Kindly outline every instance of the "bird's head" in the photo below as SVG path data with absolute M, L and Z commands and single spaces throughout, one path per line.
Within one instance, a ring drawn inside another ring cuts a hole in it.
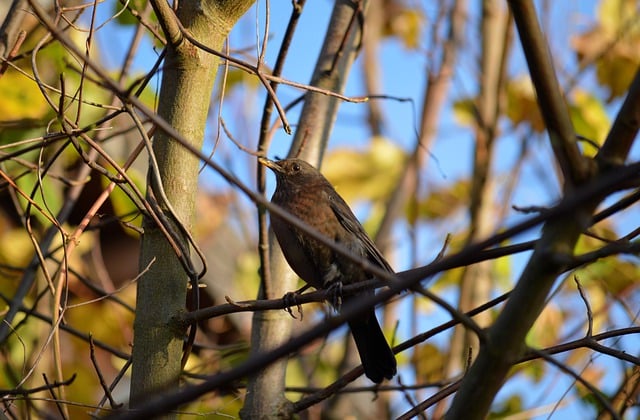
M 260 156 L 259 162 L 273 171 L 276 175 L 278 186 L 312 186 L 321 183 L 328 183 L 322 174 L 314 167 L 301 159 L 293 158 L 274 161 Z

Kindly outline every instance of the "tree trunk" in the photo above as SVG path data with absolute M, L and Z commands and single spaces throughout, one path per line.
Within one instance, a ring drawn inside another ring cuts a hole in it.
M 186 291 L 189 278 L 159 226 L 147 219 L 145 226 L 139 270 L 144 273 L 138 282 L 131 390 L 132 407 L 157 392 L 177 387 L 181 369 L 182 350 L 185 331 L 178 321 L 185 310 Z M 202 146 L 211 93 L 219 62 L 217 57 L 200 49 L 181 36 L 173 14 L 166 3 L 160 1 L 152 3 L 169 41 L 159 101 L 159 115 L 187 138 L 198 150 Z M 158 202 L 160 208 L 173 227 L 180 223 L 189 231 L 193 221 L 198 178 L 199 160 L 160 130 L 154 137 L 153 147 L 160 179 L 156 179 L 154 169 L 150 165 L 148 198 Z M 253 2 L 248 0 L 239 2 L 180 2 L 176 15 L 188 32 L 202 44 L 220 50 L 229 31 Z M 187 240 L 181 235 L 174 238 L 182 243 L 182 249 L 189 250 Z M 180 232 L 176 227 L 172 232 Z

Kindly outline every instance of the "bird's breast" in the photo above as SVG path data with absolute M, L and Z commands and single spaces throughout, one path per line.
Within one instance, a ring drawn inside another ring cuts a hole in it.
M 337 229 L 343 230 L 330 206 L 328 200 L 323 199 L 323 192 L 311 189 L 304 191 L 300 191 L 296 194 L 274 195 L 273 202 L 297 217 L 308 225 L 331 239 L 335 239 Z
M 272 219 L 272 227 L 284 255 L 292 269 L 305 281 L 318 289 L 323 288 L 325 284 L 326 273 L 335 268 L 335 255 L 331 249 L 281 218 L 274 215 Z M 343 229 L 329 205 L 322 206 L 319 192 L 312 193 L 289 194 L 276 194 L 271 201 L 280 206 L 328 239 L 335 240 Z

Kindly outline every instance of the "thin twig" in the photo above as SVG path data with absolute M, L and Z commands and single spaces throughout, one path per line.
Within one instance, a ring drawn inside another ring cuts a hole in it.
M 62 382 L 55 381 L 51 384 L 47 384 L 43 386 L 27 389 L 23 389 L 19 388 L 10 390 L 0 390 L 0 397 L 5 397 L 13 395 L 21 395 L 25 396 L 38 393 L 49 390 L 52 388 L 56 388 L 64 386 L 68 386 L 72 384 L 78 375 L 75 372 L 70 378 Z
M 0 78 L 4 74 L 9 66 L 9 62 L 17 55 L 20 48 L 22 44 L 26 38 L 27 32 L 21 29 L 16 40 L 13 47 L 9 53 L 6 58 L 2 58 L 2 65 L 0 65 Z
M 123 404 L 119 403 L 116 403 L 105 381 L 95 356 L 95 348 L 92 335 L 90 333 L 89 335 L 90 355 L 90 359 L 97 375 L 99 380 L 100 385 L 105 393 L 105 395 L 108 399 L 110 403 L 111 407 L 116 409 L 122 407 Z
M 52 397 L 52 399 L 62 419 L 64 420 L 68 419 L 68 415 L 67 408 L 61 404 L 61 401 L 55 393 L 54 390 L 55 387 L 49 383 L 46 373 L 42 374 L 45 384 L 46 384 L 46 388 L 49 393 Z
M 610 413 L 613 419 L 620 419 L 619 415 L 614 410 L 609 401 L 606 400 L 602 392 L 588 381 L 564 364 L 556 360 L 548 354 L 543 351 L 531 349 L 529 351 L 555 366 L 562 371 L 572 377 L 588 389 L 596 400 L 600 403 L 603 408 Z
M 587 298 L 580 282 L 577 276 L 578 275 L 574 275 L 574 281 L 578 289 L 580 296 L 584 303 L 586 308 L 587 313 L 588 325 L 586 335 L 587 338 L 591 338 L 593 331 L 593 314 L 589 302 Z

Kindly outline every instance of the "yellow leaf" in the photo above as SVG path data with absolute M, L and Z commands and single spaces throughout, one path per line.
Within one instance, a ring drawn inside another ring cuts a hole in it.
M 432 190 L 426 198 L 418 203 L 418 211 L 417 218 L 436 219 L 448 217 L 459 208 L 468 205 L 470 184 L 469 180 L 460 180 L 442 188 Z
M 636 0 L 602 0 L 597 15 L 599 19 L 590 29 L 572 39 L 572 45 L 582 65 L 588 65 L 595 61 L 597 78 L 600 84 L 609 88 L 610 92 L 610 99 L 625 93 L 640 63 L 640 22 L 637 18 L 638 12 L 638 4 Z
M 617 33 L 627 25 L 634 22 L 637 22 L 638 6 L 637 0 L 602 0 L 599 6 L 599 12 L 595 15 L 600 18 L 601 25 L 609 34 L 613 35 Z M 637 24 L 627 29 L 633 29 L 637 32 L 640 28 Z
M 409 49 L 417 49 L 420 45 L 421 37 L 425 19 L 421 11 L 417 9 L 405 9 L 393 17 L 390 23 L 392 33 L 397 36 L 402 40 L 405 47 Z
M 43 117 L 46 113 L 48 109 L 48 105 L 44 99 L 36 83 L 24 75 L 16 71 L 8 70 L 0 79 L 0 111 L 0 119 L 4 121 L 27 118 L 37 119 Z
M 470 126 L 474 126 L 477 120 L 476 116 L 475 105 L 474 100 L 470 98 L 465 98 L 455 102 L 453 108 L 454 116 L 460 125 Z
M 0 237 L 0 263 L 9 267 L 25 267 L 32 257 L 34 250 L 34 246 L 27 231 L 23 229 L 8 229 Z M 12 272 L 7 269 L 0 271 L 3 277 Z M 18 270 L 13 273 L 18 277 L 22 275 Z
M 405 164 L 405 154 L 402 149 L 387 139 L 377 137 L 372 139 L 369 149 L 359 150 L 351 148 L 341 148 L 333 150 L 327 157 L 322 167 L 322 171 L 343 198 L 351 204 L 357 201 L 365 201 L 386 199 L 394 188 Z
M 640 57 L 631 57 L 620 54 L 614 55 L 613 51 L 607 60 L 598 60 L 596 73 L 599 83 L 610 88 L 610 99 L 625 94 L 630 85 L 631 81 L 640 62 Z
M 416 375 L 418 382 L 426 382 L 424 383 L 434 382 L 442 379 L 443 369 L 445 365 L 445 358 L 441 351 L 435 346 L 431 344 L 424 344 L 416 347 L 412 358 L 412 362 L 416 367 Z
M 229 91 L 235 87 L 252 88 L 257 88 L 259 85 L 259 79 L 255 76 L 248 73 L 244 71 L 233 68 L 227 72 L 225 81 L 226 85 L 226 90 Z
M 529 332 L 526 339 L 526 344 L 536 348 L 544 348 L 552 345 L 557 342 L 557 337 L 563 325 L 564 317 L 560 309 L 555 304 L 548 304 L 544 309 L 536 321 L 533 327 Z
M 529 77 L 522 77 L 511 80 L 507 85 L 507 104 L 506 108 L 509 119 L 516 125 L 525 122 L 529 124 L 535 132 L 541 132 L 545 130 L 545 125 L 539 110 L 534 89 Z
M 577 134 L 586 138 L 594 142 L 598 145 L 602 145 L 606 137 L 610 125 L 610 121 L 607 115 L 602 102 L 598 98 L 591 94 L 581 90 L 575 90 L 570 107 L 571 118 Z M 590 157 L 594 157 L 598 150 L 587 143 L 584 147 L 584 154 Z
M 614 257 L 604 258 L 574 272 L 583 286 L 590 288 L 594 285 L 615 296 L 624 293 L 636 284 L 640 274 L 640 270 L 636 265 L 621 259 L 617 256 Z

